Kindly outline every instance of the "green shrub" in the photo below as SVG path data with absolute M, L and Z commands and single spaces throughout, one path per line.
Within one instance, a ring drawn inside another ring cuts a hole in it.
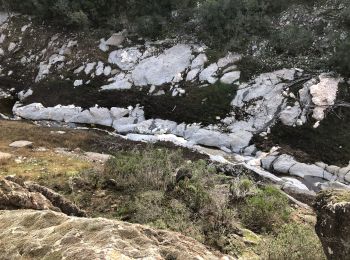
M 116 154 L 114 158 L 110 159 L 106 164 L 103 176 L 105 180 L 114 179 L 118 190 L 126 191 L 155 190 L 165 190 L 169 184 L 173 183 L 174 175 L 176 173 L 176 169 L 185 163 L 180 151 L 172 151 L 165 149 L 155 149 L 149 148 L 143 151 L 136 150 L 131 152 L 123 152 Z
M 306 53 L 311 47 L 313 43 L 313 37 L 312 32 L 304 28 L 301 28 L 297 26 L 291 25 L 287 25 L 289 26 L 284 27 L 276 34 L 271 38 L 271 43 L 274 47 L 278 53 L 286 53 L 290 55 L 297 56 L 297 55 Z
M 339 43 L 336 48 L 336 50 L 332 57 L 330 59 L 330 67 L 334 68 L 337 71 L 341 74 L 345 76 L 350 76 L 350 51 L 349 53 L 350 45 L 350 38 L 347 38 Z
M 254 195 L 257 191 L 257 187 L 253 181 L 246 177 L 241 177 L 243 178 L 235 178 L 230 187 L 230 200 L 234 202 L 238 202 L 243 200 L 248 196 Z
M 252 196 L 245 201 L 239 208 L 242 221 L 247 227 L 254 231 L 261 232 L 268 232 L 272 231 L 286 222 L 289 218 L 291 209 L 290 208 L 288 198 L 283 194 L 276 188 L 272 186 L 266 186 L 257 192 L 257 194 Z
M 260 247 L 263 259 L 278 260 L 320 260 L 326 259 L 320 242 L 314 230 L 309 227 L 305 226 L 302 224 L 293 223 L 295 224 L 291 224 L 283 225 L 275 237 L 271 237 L 262 243 Z

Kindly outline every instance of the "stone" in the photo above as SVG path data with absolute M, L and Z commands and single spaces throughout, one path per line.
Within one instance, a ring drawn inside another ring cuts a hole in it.
M 287 70 L 286 69 L 273 72 L 261 74 L 252 81 L 248 83 L 241 84 L 238 89 L 236 95 L 231 104 L 236 109 L 238 109 L 247 114 L 246 119 L 234 120 L 227 126 L 231 131 L 242 130 L 253 132 L 265 132 L 266 128 L 274 124 L 279 118 L 280 111 L 283 111 L 286 106 L 285 99 L 282 94 L 286 85 L 288 80 L 293 80 L 296 70 L 294 69 Z
M 205 64 L 208 60 L 207 56 L 206 55 L 206 54 L 201 53 L 203 54 L 200 54 L 192 61 L 191 66 L 191 70 L 199 69 L 199 70 L 203 69 Z
M 290 173 L 291 168 L 297 163 L 293 157 L 289 155 L 284 154 L 280 156 L 274 161 L 274 162 L 272 166 L 273 170 L 279 173 L 287 174 Z M 295 175 L 299 176 L 300 175 L 295 174 Z
M 96 62 L 90 62 L 92 63 L 88 63 L 85 68 L 84 71 L 86 75 L 89 75 L 95 67 L 96 66 Z
M 134 69 L 142 55 L 142 54 L 137 47 L 129 47 L 131 48 L 127 48 L 118 50 L 111 52 L 108 59 L 109 63 L 115 64 L 122 70 L 130 70 Z
M 124 41 L 125 40 L 125 36 L 120 33 L 116 33 L 112 35 L 105 43 L 105 44 L 109 46 L 113 46 L 117 47 L 121 45 Z
M 306 177 L 304 176 L 309 176 L 327 179 L 327 180 L 331 180 L 335 178 L 335 175 L 332 179 L 332 177 L 328 175 L 331 175 L 323 169 L 322 168 L 315 165 L 311 165 L 303 163 L 296 163 L 290 168 L 289 172 L 291 175 L 298 176 L 302 178 Z
M 273 156 L 269 155 L 270 156 L 267 156 L 261 159 L 261 164 L 262 168 L 263 168 L 269 171 L 273 169 L 272 168 L 273 163 L 277 158 L 277 156 Z
M 186 81 L 194 81 L 198 75 L 200 71 L 200 69 L 194 69 L 190 71 L 189 71 L 186 77 Z
M 325 115 L 325 110 L 334 105 L 337 95 L 338 89 L 338 85 L 342 79 L 340 78 L 335 78 L 331 77 L 326 74 L 321 74 L 319 77 L 320 83 L 310 86 L 310 93 L 312 97 L 312 101 L 316 106 L 313 111 L 313 118 L 318 121 L 324 120 Z
M 107 154 L 96 153 L 92 152 L 87 152 L 83 154 L 87 157 L 87 159 L 92 161 L 95 162 L 106 163 L 111 157 L 112 159 L 112 156 Z
M 11 52 L 17 47 L 17 44 L 13 42 L 10 42 L 8 47 L 8 51 Z
M 33 192 L 10 180 L 7 180 L 1 177 L 0 180 L 0 210 L 26 209 L 45 210 L 49 209 L 59 211 L 59 209 L 53 206 L 51 202 L 47 198 L 41 194 L 37 192 Z
M 0 248 L 2 248 L 1 257 L 5 259 L 61 259 L 61 258 L 81 260 L 92 259 L 118 259 L 123 260 L 150 259 L 164 259 L 165 257 L 177 259 L 233 260 L 234 258 L 208 249 L 208 248 L 197 241 L 175 232 L 154 229 L 146 226 L 102 218 L 84 218 L 70 217 L 61 213 L 48 210 L 44 211 L 24 210 L 0 211 Z M 20 256 L 18 249 L 21 249 Z
M 172 82 L 175 77 L 180 73 L 181 75 L 190 65 L 191 53 L 191 46 L 183 44 L 180 44 L 166 50 L 158 56 L 152 56 L 141 61 L 135 68 L 132 72 L 132 80 L 135 86 L 143 86 L 152 85 L 159 86 L 168 83 Z
M 33 142 L 22 140 L 18 141 L 16 141 L 10 144 L 9 146 L 15 148 L 22 148 L 31 147 L 29 148 L 33 147 Z
M 65 198 L 60 194 L 46 187 L 45 187 L 33 182 L 26 182 L 23 184 L 24 188 L 25 188 L 31 192 L 35 192 L 40 194 L 45 197 L 48 201 L 50 201 L 53 206 L 61 212 L 66 214 L 70 216 L 84 217 L 86 216 L 86 212 L 77 207 L 75 204 Z
M 240 78 L 240 76 L 241 72 L 239 71 L 232 71 L 234 72 L 229 72 L 225 74 L 221 77 L 220 82 L 224 84 L 231 84 L 239 80 Z
M 83 80 L 75 80 L 73 84 L 74 88 L 75 87 L 83 85 Z
M 254 154 L 255 152 L 256 154 L 257 149 L 255 145 L 251 145 L 244 149 L 244 153 L 242 153 L 246 156 L 250 156 Z
M 317 222 L 315 228 L 317 234 L 321 241 L 325 253 L 328 260 L 348 259 L 350 254 L 350 227 L 349 223 L 350 215 L 350 191 L 332 190 L 327 190 L 320 193 L 317 197 L 314 206 L 317 216 Z
M 111 80 L 113 80 L 115 81 L 107 85 L 101 86 L 101 90 L 122 90 L 131 89 L 132 87 L 131 78 L 130 74 L 121 73 L 117 75 Z
M 232 53 L 229 52 L 225 57 L 218 60 L 217 64 L 219 68 L 223 68 L 229 65 L 233 64 L 237 62 L 241 59 L 241 55 Z
M 24 90 L 18 93 L 18 97 L 20 101 L 26 100 L 25 99 L 33 94 L 33 90 L 31 89 L 26 90 L 28 91 L 24 91 Z
M 293 107 L 288 106 L 281 112 L 279 118 L 284 125 L 291 126 L 295 125 L 297 122 L 298 118 L 302 112 L 300 106 L 298 102 L 296 102 Z
M 201 82 L 206 81 L 211 84 L 213 84 L 218 80 L 217 77 L 218 65 L 216 63 L 212 63 L 214 64 L 211 64 L 200 73 L 199 78 L 199 79 Z

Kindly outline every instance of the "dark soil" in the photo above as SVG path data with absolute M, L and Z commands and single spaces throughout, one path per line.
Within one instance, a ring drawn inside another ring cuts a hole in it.
M 96 80 L 89 85 L 73 88 L 72 82 L 66 81 L 49 81 L 41 83 L 34 88 L 34 94 L 26 100 L 26 104 L 37 102 L 41 103 L 47 107 L 59 104 L 64 105 L 69 105 L 73 104 L 85 108 L 90 108 L 97 104 L 102 107 L 124 107 L 140 105 L 144 107 L 146 118 L 150 119 L 153 118 L 166 119 L 182 123 L 202 123 L 206 125 L 218 122 L 217 116 L 224 118 L 231 110 L 230 103 L 234 97 L 237 89 L 233 86 L 218 84 L 200 88 L 197 86 L 190 86 L 186 87 L 186 94 L 182 97 L 172 97 L 170 93 L 159 96 L 154 96 L 148 95 L 148 87 L 143 90 L 138 89 L 134 89 L 122 91 L 98 91 L 102 83 Z

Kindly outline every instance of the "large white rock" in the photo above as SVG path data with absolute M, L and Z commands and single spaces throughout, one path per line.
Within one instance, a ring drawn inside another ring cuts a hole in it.
M 220 83 L 227 84 L 231 84 L 239 80 L 240 78 L 241 72 L 239 71 L 232 71 L 234 72 L 229 72 L 223 75 L 220 80 L 222 82 Z
M 218 60 L 217 64 L 219 68 L 223 68 L 229 65 L 233 64 L 237 62 L 241 59 L 241 55 L 232 53 L 228 53 L 225 57 Z
M 141 58 L 142 54 L 137 47 L 129 47 L 131 48 L 122 49 L 111 52 L 108 59 L 109 63 L 115 64 L 122 70 L 130 70 L 134 69 L 140 58 Z
M 272 166 L 273 170 L 279 173 L 287 174 L 289 173 L 292 166 L 296 165 L 297 163 L 293 157 L 288 155 L 281 155 L 275 160 Z M 297 176 L 299 176 L 298 174 Z
M 206 55 L 206 54 L 201 53 L 203 54 L 199 54 L 192 62 L 191 66 L 191 70 L 198 69 L 203 69 L 205 64 L 208 60 L 207 56 Z
M 218 65 L 215 63 L 214 63 L 210 65 L 201 72 L 199 76 L 199 80 L 203 82 L 204 81 L 206 81 L 210 83 L 210 84 L 214 84 L 218 79 L 217 78 Z
M 198 75 L 200 71 L 200 69 L 194 69 L 190 71 L 189 71 L 186 77 L 186 81 L 191 81 L 195 80 L 195 79 Z
M 132 78 L 134 85 L 138 86 L 142 86 L 153 85 L 157 86 L 172 82 L 175 77 L 179 74 L 183 73 L 190 65 L 191 55 L 191 46 L 183 44 L 180 44 L 166 50 L 158 56 L 153 56 L 143 60 L 138 64 L 132 72 Z
M 298 102 L 296 102 L 293 107 L 287 106 L 280 114 L 280 119 L 283 124 L 288 126 L 292 126 L 295 125 L 302 111 Z
M 313 111 L 313 118 L 319 121 L 323 120 L 325 116 L 324 112 L 331 106 L 334 105 L 336 98 L 338 90 L 338 84 L 343 79 L 339 78 L 335 78 L 331 77 L 326 74 L 322 74 L 319 76 L 320 82 L 310 87 L 310 92 L 312 96 L 312 101 L 316 106 Z
M 303 178 L 306 176 L 309 176 L 321 178 L 331 181 L 336 180 L 336 176 L 333 175 L 329 173 L 320 167 L 319 167 L 315 165 L 311 165 L 303 163 L 297 163 L 290 168 L 289 172 L 292 176 L 293 175 Z
M 28 141 L 24 140 L 19 140 L 21 141 L 16 141 L 10 144 L 9 146 L 13 148 L 20 148 L 31 147 L 33 146 L 33 142 Z
M 124 42 L 125 38 L 125 36 L 121 33 L 116 33 L 112 35 L 105 43 L 105 44 L 110 46 L 114 46 L 118 47 L 119 46 Z
M 131 89 L 132 85 L 131 81 L 131 77 L 130 74 L 120 73 L 113 78 L 114 82 L 111 83 L 107 85 L 102 86 L 101 89 L 102 90 L 120 90 Z
M 229 129 L 234 132 L 238 129 L 254 132 L 266 131 L 264 130 L 274 123 L 279 117 L 279 112 L 285 108 L 285 99 L 282 94 L 287 81 L 293 80 L 296 73 L 295 69 L 288 70 L 284 69 L 270 73 L 265 73 L 260 75 L 251 82 L 247 84 L 248 83 L 241 84 L 234 99 L 231 104 L 232 106 L 237 108 L 248 115 L 244 120 L 237 121 L 235 120 L 223 120 L 228 122 L 232 121 L 228 126 Z

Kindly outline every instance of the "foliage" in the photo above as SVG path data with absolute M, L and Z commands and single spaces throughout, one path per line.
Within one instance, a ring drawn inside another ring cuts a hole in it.
M 338 72 L 345 76 L 350 76 L 350 54 L 349 50 L 350 46 L 350 38 L 348 38 L 337 44 L 336 50 L 334 54 L 330 60 L 330 66 L 335 68 Z
M 128 0 L 124 1 L 120 0 L 38 0 L 3 0 L 2 7 L 8 9 L 36 16 L 45 20 L 49 20 L 61 25 L 79 28 L 86 28 L 90 25 L 96 27 L 110 27 L 110 29 L 120 29 L 122 24 L 128 23 L 136 26 L 139 32 L 148 36 L 155 36 L 157 31 L 161 32 L 165 20 L 170 21 L 171 17 L 172 11 L 177 10 L 186 10 L 196 5 L 196 1 L 192 0 L 165 0 L 161 1 L 153 0 Z
M 141 190 L 166 190 L 168 185 L 173 182 L 173 174 L 176 170 L 184 161 L 179 151 L 175 152 L 169 150 L 157 149 L 147 149 L 142 152 L 138 150 L 125 152 L 121 152 L 107 162 L 103 176 L 105 180 L 114 179 L 118 190 L 140 191 Z
M 243 177 L 239 178 L 235 178 L 230 187 L 230 197 L 231 201 L 235 202 L 239 202 L 247 198 L 248 196 L 253 195 L 257 192 L 258 188 L 256 186 L 253 181 L 246 177 Z
M 312 32 L 305 28 L 292 25 L 288 25 L 281 29 L 278 33 L 273 35 L 271 39 L 271 43 L 277 51 L 279 53 L 286 53 L 293 56 L 296 56 L 304 53 L 310 49 L 313 43 L 313 37 Z
M 302 224 L 293 223 L 295 224 L 287 224 L 282 226 L 278 233 L 275 237 L 272 236 L 261 244 L 260 249 L 261 250 L 263 259 L 280 260 L 320 260 L 326 259 L 320 242 L 314 230 Z
M 245 203 L 240 206 L 241 213 L 241 217 L 244 224 L 249 228 L 254 231 L 263 232 L 271 232 L 289 219 L 291 209 L 289 205 L 287 197 L 281 193 L 278 189 L 272 186 L 266 186 L 258 191 L 258 193 L 248 198 Z

